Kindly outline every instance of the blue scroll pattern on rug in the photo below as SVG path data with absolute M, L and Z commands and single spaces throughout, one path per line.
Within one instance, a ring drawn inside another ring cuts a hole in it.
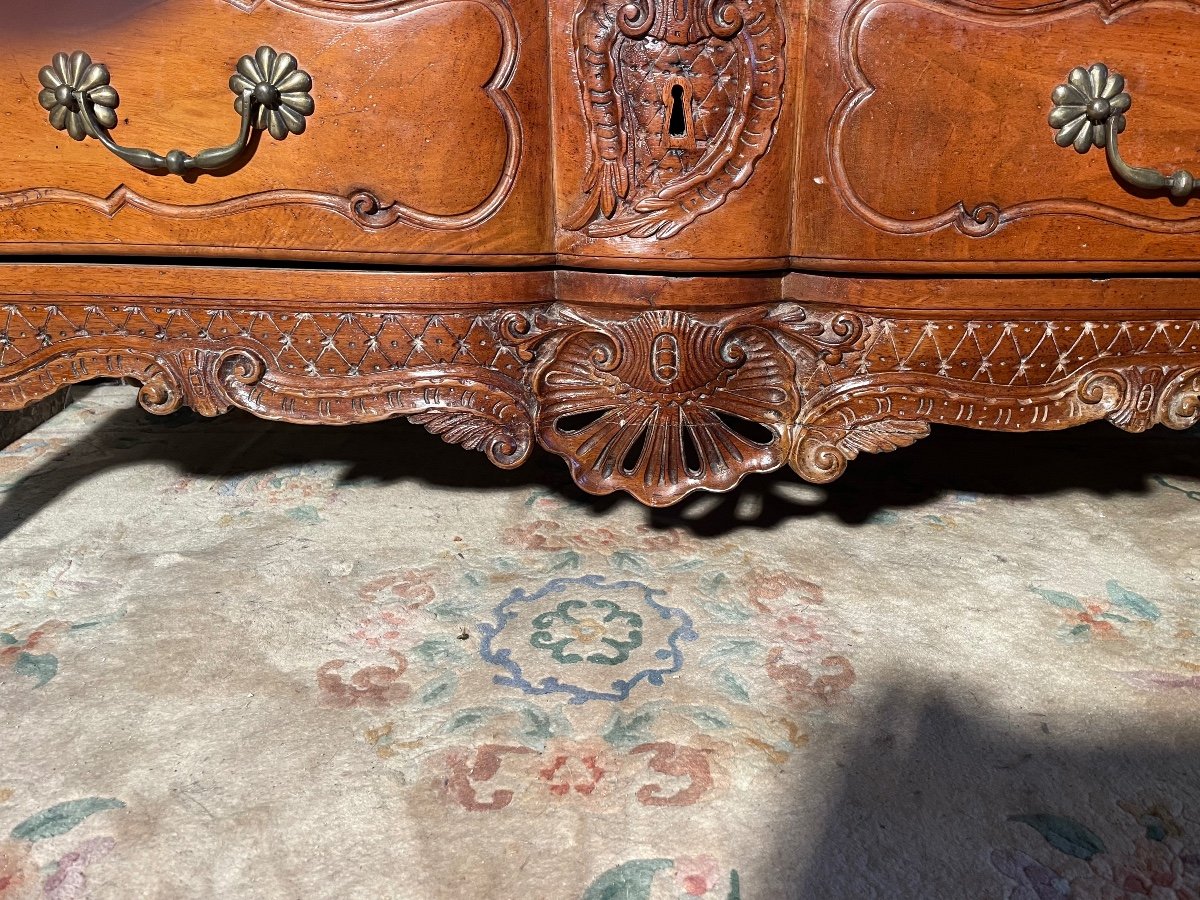
M 594 700 L 623 701 L 640 682 L 661 687 L 665 676 L 681 671 L 685 659 L 680 644 L 697 638 L 691 618 L 682 610 L 656 601 L 666 593 L 633 580 L 609 582 L 601 575 L 587 575 L 577 578 L 555 578 L 531 594 L 518 587 L 494 609 L 495 623 L 480 625 L 482 659 L 504 669 L 507 674 L 494 676 L 495 684 L 516 687 L 530 695 L 566 693 L 575 705 Z

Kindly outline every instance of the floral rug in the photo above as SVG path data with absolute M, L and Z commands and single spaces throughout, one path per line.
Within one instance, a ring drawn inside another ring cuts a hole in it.
M 133 388 L 97 386 L 0 456 L 0 898 L 478 898 L 567 900 L 960 898 L 1197 900 L 1200 877 L 1200 433 L 1128 435 L 1106 426 L 1017 438 L 944 429 L 910 449 L 857 461 L 842 481 L 821 490 L 784 475 L 754 478 L 728 496 L 699 496 L 657 513 L 621 497 L 589 498 L 570 486 L 559 461 L 542 457 L 508 474 L 403 422 L 347 429 L 291 427 L 239 416 L 153 418 L 135 409 Z

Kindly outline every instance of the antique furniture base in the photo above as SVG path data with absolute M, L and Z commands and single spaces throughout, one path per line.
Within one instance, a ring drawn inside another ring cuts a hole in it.
M 746 475 L 789 465 L 811 482 L 831 482 L 859 453 L 893 451 L 926 436 L 934 423 L 1012 432 L 1059 429 L 1102 418 L 1133 432 L 1158 424 L 1184 429 L 1200 419 L 1200 328 L 1195 282 L 1189 279 L 850 279 L 811 275 L 677 278 L 546 270 L 486 273 L 405 273 L 51 264 L 0 267 L 0 410 L 20 409 L 80 380 L 116 376 L 141 382 L 140 403 L 155 414 L 187 406 L 210 417 L 236 408 L 273 420 L 342 425 L 402 416 L 507 468 L 522 464 L 535 442 L 564 458 L 580 488 L 600 495 L 623 489 L 649 505 L 668 505 L 696 490 L 728 491 Z

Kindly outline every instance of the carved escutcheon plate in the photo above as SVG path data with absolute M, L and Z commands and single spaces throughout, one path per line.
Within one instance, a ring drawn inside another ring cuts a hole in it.
M 565 225 L 599 239 L 620 236 L 667 239 L 700 216 L 717 208 L 749 179 L 758 161 L 769 149 L 780 111 L 784 84 L 783 25 L 775 0 L 584 0 L 573 23 L 576 60 L 589 141 L 588 169 L 583 187 L 585 198 Z

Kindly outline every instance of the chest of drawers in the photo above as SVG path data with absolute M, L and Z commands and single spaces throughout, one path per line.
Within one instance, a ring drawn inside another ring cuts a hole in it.
M 404 416 L 504 466 L 520 465 L 536 442 L 564 458 L 581 487 L 668 505 L 695 489 L 728 490 L 747 474 L 790 465 L 810 481 L 832 481 L 857 454 L 906 447 L 940 423 L 1010 431 L 1060 428 L 1102 418 L 1129 430 L 1195 424 L 1200 404 L 1200 209 L 1186 166 L 1200 164 L 1200 114 L 1189 87 L 1200 75 L 1200 6 L 1181 0 L 810 0 L 111 0 L 67 0 L 45 8 L 7 4 L 0 70 L 0 409 L 20 408 L 79 380 L 109 375 L 139 380 L 143 406 L 164 413 L 186 404 L 209 416 L 237 407 L 268 418 L 326 425 Z

